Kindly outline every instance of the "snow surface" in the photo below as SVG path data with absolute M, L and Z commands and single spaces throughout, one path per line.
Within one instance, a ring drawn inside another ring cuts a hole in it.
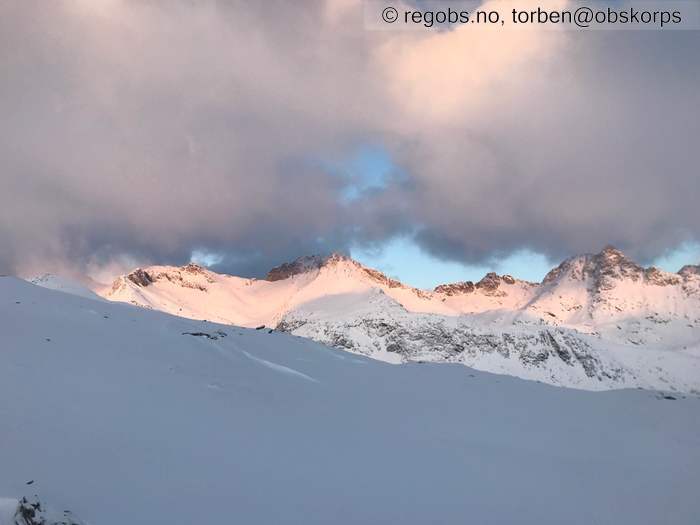
M 100 299 L 100 296 L 95 293 L 91 288 L 75 279 L 66 278 L 66 277 L 50 273 L 45 273 L 40 275 L 25 278 L 28 281 L 42 287 L 63 292 L 82 297 L 93 299 Z
M 19 500 L 15 498 L 0 498 L 0 525 L 15 525 L 14 520 L 14 516 L 18 506 Z
M 0 495 L 8 499 L 35 493 L 58 509 L 69 509 L 89 523 L 107 525 L 138 523 L 355 524 L 359 523 L 444 524 L 695 524 L 700 513 L 700 398 L 675 394 L 668 400 L 658 392 L 631 390 L 592 392 L 561 388 L 475 371 L 463 366 L 412 363 L 396 366 L 329 348 L 303 338 L 185 319 L 128 305 L 91 300 L 41 288 L 17 279 L 0 277 Z

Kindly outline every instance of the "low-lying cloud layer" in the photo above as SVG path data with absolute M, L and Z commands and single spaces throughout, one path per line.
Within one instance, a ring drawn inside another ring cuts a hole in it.
M 224 253 L 223 270 L 258 274 L 271 264 L 307 253 L 381 243 L 394 235 L 414 233 L 420 245 L 439 257 L 473 263 L 526 247 L 554 257 L 595 250 L 610 241 L 640 258 L 651 258 L 687 239 L 700 239 L 700 180 L 696 156 L 700 148 L 700 35 L 696 32 L 611 32 L 478 31 L 465 27 L 450 31 L 366 31 L 361 3 L 353 0 L 294 2 L 227 2 L 78 0 L 61 2 L 11 1 L 0 5 L 0 272 L 64 263 L 92 267 L 116 260 L 177 263 L 186 261 L 196 248 Z M 354 178 L 337 167 L 365 146 L 384 148 L 396 168 L 382 183 L 343 199 Z

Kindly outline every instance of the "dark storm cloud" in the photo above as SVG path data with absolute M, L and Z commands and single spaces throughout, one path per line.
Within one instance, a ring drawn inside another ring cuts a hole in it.
M 648 258 L 688 238 L 698 238 L 697 173 L 700 42 L 697 32 L 589 33 L 487 37 L 474 34 L 368 32 L 363 28 L 361 5 L 353 0 L 294 2 L 133 2 L 76 0 L 63 2 L 4 2 L 0 8 L 0 270 L 18 271 L 52 262 L 95 266 L 126 255 L 130 261 L 181 263 L 197 248 L 228 254 L 219 268 L 258 275 L 269 265 L 306 253 L 348 248 L 352 243 L 379 243 L 397 233 L 416 232 L 418 241 L 437 256 L 474 262 L 526 246 L 554 256 L 596 249 L 610 241 Z M 348 179 L 324 168 L 326 159 L 345 159 L 368 142 L 385 147 L 398 167 L 383 188 L 370 190 L 348 204 L 342 197 Z
M 350 147 L 361 129 L 347 113 L 334 120 L 335 112 L 350 110 L 337 87 L 348 89 L 355 75 L 355 92 L 361 97 L 362 79 L 356 75 L 357 66 L 344 75 L 341 63 L 326 77 L 325 67 L 336 63 L 333 43 L 322 50 L 312 37 L 319 33 L 301 17 L 286 33 L 282 24 L 293 16 L 288 3 L 268 4 L 269 12 L 247 4 L 86 2 L 11 2 L 2 4 L 0 59 L 2 63 L 0 153 L 3 183 L 0 229 L 3 265 L 13 267 L 53 258 L 81 261 L 97 256 L 103 259 L 126 252 L 139 259 L 184 261 L 194 246 L 205 244 L 212 250 L 252 252 L 277 261 L 302 249 L 313 250 L 346 245 L 344 210 L 337 204 L 343 181 L 318 169 L 317 156 Z M 322 4 L 307 3 L 305 13 L 310 18 L 323 18 Z
M 609 242 L 646 261 L 683 241 L 700 238 L 700 207 L 695 204 L 700 191 L 696 152 L 700 149 L 700 123 L 696 108 L 700 108 L 700 37 L 696 31 L 673 34 L 613 32 L 603 34 L 579 33 L 568 35 L 560 55 L 551 58 L 527 83 L 493 87 L 499 96 L 485 99 L 481 112 L 490 117 L 473 126 L 469 121 L 457 122 L 448 130 L 429 131 L 430 137 L 418 142 L 403 158 L 421 183 L 409 197 L 414 200 L 419 221 L 425 226 L 417 238 L 432 252 L 459 260 L 482 261 L 485 254 L 503 254 L 524 246 L 557 257 L 598 249 Z

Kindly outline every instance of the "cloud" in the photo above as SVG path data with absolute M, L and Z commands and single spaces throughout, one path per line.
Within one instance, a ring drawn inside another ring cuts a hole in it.
M 550 42 L 521 64 L 517 77 L 504 76 L 484 89 L 464 90 L 474 101 L 461 112 L 451 107 L 448 123 L 435 127 L 422 126 L 412 137 L 406 136 L 407 146 L 400 156 L 416 181 L 413 191 L 403 196 L 417 211 L 416 221 L 424 225 L 418 238 L 431 252 L 459 260 L 480 261 L 489 253 L 510 253 L 519 247 L 530 248 L 556 257 L 597 249 L 609 241 L 646 261 L 683 240 L 700 236 L 700 210 L 691 202 L 700 190 L 694 153 L 700 145 L 700 123 L 687 112 L 700 103 L 691 71 L 700 70 L 697 55 L 682 51 L 698 45 L 696 33 L 677 35 L 617 33 L 575 33 L 542 35 Z
M 268 2 L 101 2 L 5 2 L 0 9 L 0 115 L 0 270 L 13 271 L 59 263 L 91 268 L 119 260 L 174 263 L 187 261 L 195 249 L 224 255 L 221 269 L 258 274 L 279 261 L 307 253 L 382 243 L 397 234 L 417 233 L 418 241 L 435 256 L 473 263 L 528 247 L 551 256 L 595 249 L 611 241 L 649 258 L 682 241 L 699 237 L 697 164 L 690 154 L 698 150 L 700 130 L 692 109 L 698 107 L 696 32 L 547 33 L 539 31 L 484 33 L 463 28 L 448 32 L 365 31 L 360 1 Z M 368 145 L 384 150 L 396 167 L 381 184 L 347 200 L 351 183 L 322 161 L 350 159 Z

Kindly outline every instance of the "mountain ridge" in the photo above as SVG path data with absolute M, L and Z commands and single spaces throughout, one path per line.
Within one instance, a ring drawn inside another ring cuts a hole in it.
M 431 291 L 408 286 L 339 253 L 302 257 L 271 269 L 266 279 L 251 279 L 216 273 L 193 263 L 180 267 L 156 266 L 140 268 L 117 278 L 111 286 L 95 291 L 105 299 L 129 303 L 190 318 L 249 327 L 268 326 L 350 351 L 394 363 L 412 361 L 458 362 L 477 368 L 566 386 L 593 389 L 639 386 L 652 388 L 668 385 L 687 391 L 700 391 L 700 273 L 691 265 L 677 274 L 640 266 L 610 245 L 598 253 L 570 257 L 551 270 L 539 284 L 492 272 L 476 283 L 469 281 L 440 285 Z
M 560 273 L 579 261 L 583 261 L 585 267 L 580 270 L 587 274 L 602 273 L 601 277 L 628 277 L 635 281 L 642 278 L 659 285 L 678 284 L 682 278 L 700 273 L 700 265 L 685 265 L 677 273 L 665 271 L 654 266 L 644 267 L 633 261 L 613 246 L 607 245 L 601 252 L 576 255 L 566 259 L 547 273 L 540 283 L 521 279 L 509 274 L 500 274 L 492 271 L 487 273 L 478 281 L 457 281 L 438 284 L 431 290 L 417 288 L 390 277 L 381 271 L 368 267 L 349 256 L 339 252 L 332 252 L 326 256 L 318 254 L 301 256 L 291 261 L 285 262 L 269 270 L 263 280 L 273 282 L 287 279 L 307 272 L 316 271 L 335 264 L 344 263 L 357 267 L 378 281 L 387 283 L 390 287 L 403 287 L 427 292 L 446 293 L 470 293 L 477 289 L 492 290 L 497 289 L 500 283 L 513 284 L 517 282 L 535 286 L 549 283 L 556 279 Z M 214 272 L 201 265 L 191 262 L 179 267 L 155 265 L 143 268 L 139 267 L 124 276 L 129 277 L 136 284 L 143 286 L 150 284 L 148 277 L 149 268 L 154 269 L 162 276 L 163 270 L 178 271 L 195 274 L 203 274 L 207 273 L 236 277 L 229 274 Z M 252 281 L 262 279 L 246 278 Z M 603 282 L 600 287 L 605 287 Z

